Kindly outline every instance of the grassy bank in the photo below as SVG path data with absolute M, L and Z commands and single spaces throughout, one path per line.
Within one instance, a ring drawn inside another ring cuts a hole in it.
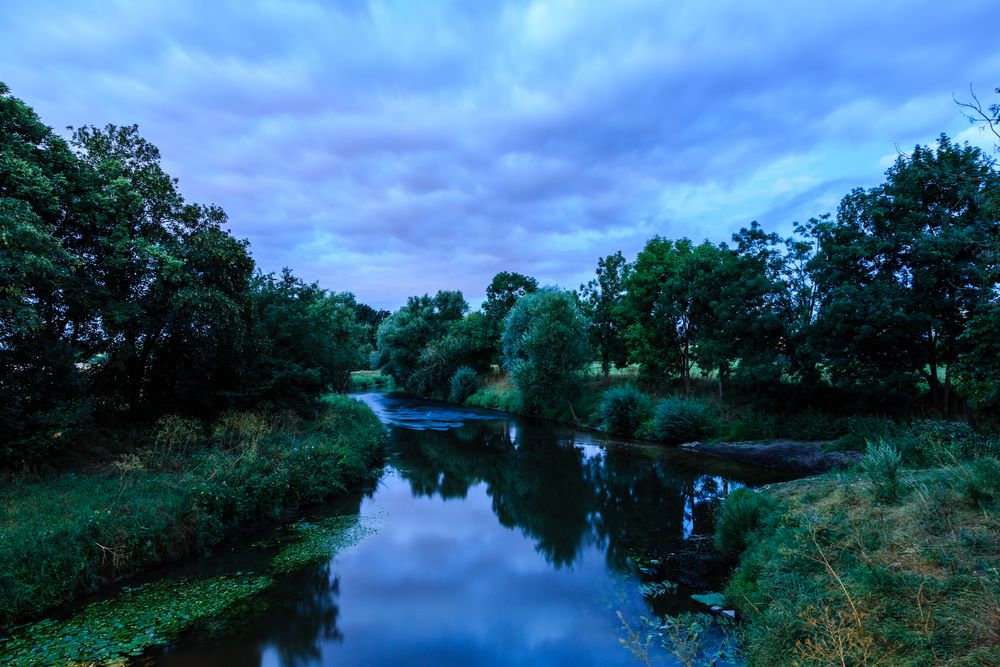
M 741 637 L 749 665 L 999 665 L 1000 655 L 1000 462 L 988 451 L 993 445 L 986 441 L 953 440 L 949 443 L 938 426 L 887 440 L 865 457 L 865 469 L 775 485 L 760 493 L 740 491 L 729 497 L 719 518 L 717 541 L 721 549 L 740 560 L 725 593 L 745 618 Z M 922 459 L 927 468 L 899 468 L 900 462 Z
M 636 389 L 638 378 L 636 369 L 626 369 L 605 377 L 594 371 L 583 379 L 571 410 L 568 402 L 542 417 L 630 437 L 671 442 L 699 439 L 705 441 L 740 441 L 781 439 L 838 441 L 838 446 L 850 449 L 863 449 L 865 440 L 882 435 L 891 430 L 893 422 L 886 418 L 845 413 L 832 413 L 801 406 L 793 400 L 776 400 L 768 404 L 785 406 L 782 410 L 764 409 L 759 405 L 731 397 L 719 402 L 710 383 L 697 386 L 687 405 L 695 409 L 673 415 L 685 406 L 679 401 L 674 401 L 672 408 L 661 408 L 663 401 L 677 395 L 669 390 L 642 390 Z M 465 405 L 501 410 L 521 414 L 520 394 L 507 375 L 494 374 L 482 380 L 477 391 L 465 401 Z M 627 390 L 626 403 L 607 400 L 610 394 Z
M 368 478 L 381 457 L 385 429 L 367 406 L 347 396 L 327 396 L 316 419 L 305 421 L 289 414 L 228 413 L 209 427 L 176 417 L 162 418 L 148 446 L 98 470 L 57 473 L 37 479 L 15 479 L 0 491 L 0 612 L 0 630 L 39 615 L 53 607 L 93 591 L 102 584 L 162 563 L 201 553 L 250 523 L 278 519 L 294 509 L 324 500 Z
M 361 370 L 352 372 L 350 377 L 351 387 L 352 391 L 365 391 L 382 390 L 391 391 L 395 389 L 395 383 L 391 375 L 384 374 L 378 370 Z

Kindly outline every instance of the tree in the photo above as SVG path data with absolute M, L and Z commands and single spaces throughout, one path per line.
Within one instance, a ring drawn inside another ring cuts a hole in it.
M 627 360 L 627 349 L 625 343 L 625 327 L 622 312 L 622 300 L 626 293 L 625 285 L 628 278 L 629 266 L 620 251 L 599 260 L 595 279 L 580 287 L 580 301 L 583 312 L 591 320 L 590 340 L 593 347 L 600 353 L 602 372 L 607 378 L 612 362 L 617 367 L 623 367 Z
M 970 85 L 970 100 L 966 102 L 961 102 L 955 99 L 956 104 L 964 109 L 964 114 L 971 124 L 976 125 L 989 130 L 996 138 L 1000 143 L 1000 105 L 995 103 L 985 108 Z M 1000 88 L 995 88 L 994 92 L 1000 95 Z M 1000 153 L 1000 144 L 999 142 L 995 149 Z
M 867 384 L 912 394 L 920 380 L 927 383 L 933 402 L 946 412 L 951 402 L 952 370 L 960 349 L 959 338 L 991 297 L 995 286 L 991 245 L 997 237 L 998 221 L 988 202 L 999 186 L 993 163 L 976 148 L 956 145 L 942 134 L 935 149 L 917 146 L 910 156 L 900 156 L 887 173 L 886 183 L 870 190 L 855 190 L 841 201 L 836 220 L 820 222 L 813 229 L 820 250 L 811 264 L 821 297 L 819 314 L 812 337 L 835 381 Z
M 537 291 L 538 283 L 534 278 L 517 273 L 504 271 L 495 275 L 486 289 L 486 299 L 483 305 L 483 311 L 486 317 L 486 322 L 495 345 L 494 362 L 499 362 L 502 351 L 501 337 L 506 317 L 517 300 L 524 295 Z
M 90 175 L 66 144 L 48 128 L 26 104 L 11 95 L 7 86 L 0 82 L 0 464 L 15 462 L 22 465 L 38 460 L 70 439 L 72 432 L 90 420 L 85 377 L 77 365 L 85 360 L 80 341 L 95 328 L 89 302 L 88 273 L 75 246 L 86 243 L 93 224 L 92 211 L 93 198 L 87 190 Z
M 589 359 L 589 352 L 586 334 L 590 324 L 579 310 L 572 293 L 549 288 L 519 297 L 507 317 L 503 334 L 504 365 L 510 370 L 513 380 L 521 395 L 523 409 L 532 413 L 543 412 L 567 405 L 572 411 L 572 402 L 578 394 L 581 376 Z
M 279 276 L 258 274 L 253 281 L 251 296 L 253 329 L 251 335 L 252 347 L 248 352 L 240 384 L 240 402 L 249 406 L 264 402 L 282 407 L 300 410 L 311 405 L 321 392 L 329 390 L 344 391 L 349 387 L 351 371 L 362 367 L 367 361 L 365 340 L 367 331 L 356 319 L 356 301 L 351 293 L 329 293 L 316 283 L 307 283 L 297 278 L 286 267 Z
M 421 361 L 428 345 L 444 337 L 448 332 L 452 324 L 461 320 L 468 307 L 460 291 L 439 291 L 433 298 L 428 295 L 410 297 L 405 306 L 385 319 L 377 329 L 376 364 L 391 375 L 397 383 L 415 393 L 427 395 L 437 388 L 438 381 L 428 379 L 428 367 L 436 366 L 436 356 L 426 357 Z M 450 372 L 444 380 L 450 380 Z M 442 365 L 441 375 L 445 371 Z

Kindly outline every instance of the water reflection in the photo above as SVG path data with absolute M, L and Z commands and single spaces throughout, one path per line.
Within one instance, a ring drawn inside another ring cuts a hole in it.
M 340 664 L 631 665 L 634 659 L 619 645 L 621 630 L 617 610 L 632 618 L 696 608 L 689 594 L 716 588 L 721 571 L 709 548 L 715 507 L 733 486 L 766 482 L 756 471 L 663 448 L 605 439 L 549 423 L 384 395 L 364 396 L 391 429 L 386 475 L 369 499 L 351 498 L 338 510 L 360 512 L 362 522 L 377 523 L 375 532 L 329 561 L 285 578 L 266 597 L 267 611 L 246 617 L 243 628 L 223 639 L 194 634 L 151 659 L 155 664 L 187 667 L 215 664 L 273 667 L 299 667 Z M 639 585 L 667 581 L 677 586 L 666 589 Z
M 492 509 L 502 525 L 517 528 L 534 541 L 539 552 L 555 567 L 571 566 L 585 546 L 596 544 L 606 549 L 607 564 L 624 571 L 638 560 L 657 558 L 670 551 L 694 548 L 689 543 L 711 535 L 715 510 L 729 490 L 748 481 L 747 472 L 679 452 L 626 443 L 606 443 L 547 422 L 520 422 L 516 428 L 512 422 L 478 420 L 447 431 L 394 428 L 390 462 L 410 484 L 414 495 L 447 499 L 464 498 L 471 487 L 483 482 L 492 501 Z

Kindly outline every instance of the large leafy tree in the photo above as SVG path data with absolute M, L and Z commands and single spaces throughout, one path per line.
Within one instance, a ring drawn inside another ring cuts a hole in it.
M 483 304 L 486 325 L 494 342 L 494 363 L 499 363 L 502 352 L 501 337 L 507 315 L 520 297 L 538 290 L 538 284 L 535 278 L 514 272 L 503 271 L 495 275 L 486 289 L 486 298 Z
M 678 337 L 675 321 L 664 313 L 662 293 L 665 283 L 677 274 L 681 256 L 677 246 L 682 243 L 656 236 L 649 240 L 634 262 L 625 284 L 626 293 L 622 306 L 622 315 L 627 324 L 626 338 L 629 349 L 630 360 L 640 365 L 644 374 L 652 380 L 660 381 L 679 370 Z
M 590 357 L 587 335 L 589 323 L 580 311 L 572 293 L 546 288 L 519 298 L 507 317 L 503 334 L 504 365 L 510 370 L 514 382 L 520 392 L 523 408 L 529 412 L 543 412 L 570 408 L 579 391 L 581 376 Z
M 280 275 L 258 275 L 253 279 L 251 296 L 252 310 L 251 346 L 246 355 L 240 383 L 240 402 L 251 405 L 264 402 L 293 409 L 300 409 L 311 404 L 318 394 L 326 390 L 345 391 L 350 384 L 350 372 L 367 364 L 366 328 L 356 320 L 356 301 L 350 293 L 330 293 L 315 283 L 305 283 L 286 268 Z
M 64 443 L 73 429 L 86 423 L 88 417 L 85 378 L 78 365 L 86 359 L 80 341 L 91 337 L 94 327 L 86 267 L 81 255 L 93 236 L 93 194 L 87 190 L 92 176 L 64 141 L 43 124 L 34 112 L 0 83 L 0 460 L 27 462 Z
M 405 306 L 382 321 L 378 328 L 377 335 L 376 364 L 387 372 L 403 387 L 422 395 L 430 394 L 437 386 L 437 380 L 428 380 L 427 366 L 437 366 L 437 355 L 422 356 L 429 345 L 445 337 L 453 325 L 461 320 L 469 308 L 460 291 L 439 291 L 433 298 L 428 295 L 410 297 Z M 438 378 L 442 373 L 431 372 L 430 377 Z
M 811 264 L 822 300 L 813 335 L 835 380 L 888 387 L 912 394 L 919 381 L 927 384 L 934 402 L 946 410 L 950 402 L 953 367 L 960 351 L 959 340 L 969 323 L 991 299 L 996 284 L 991 266 L 997 259 L 990 252 L 997 234 L 997 217 L 988 204 L 999 183 L 991 161 L 978 148 L 956 145 L 942 134 L 935 148 L 917 146 L 909 156 L 900 156 L 887 173 L 886 183 L 870 190 L 855 190 L 841 201 L 836 220 L 819 222 L 813 229 L 819 252 Z
M 627 349 L 625 343 L 625 323 L 623 315 L 622 301 L 626 293 L 626 282 L 628 278 L 629 265 L 620 251 L 598 260 L 596 278 L 581 286 L 579 292 L 582 310 L 591 322 L 590 333 L 590 340 L 593 347 L 600 355 L 602 372 L 605 376 L 609 375 L 611 363 L 620 368 L 627 362 Z
M 107 409 L 138 415 L 183 405 L 192 394 L 200 396 L 204 405 L 220 379 L 216 371 L 226 367 L 226 358 L 238 353 L 248 286 L 254 268 L 244 242 L 237 241 L 222 230 L 226 215 L 217 207 L 186 203 L 177 189 L 177 182 L 162 170 L 159 150 L 140 136 L 136 126 L 102 128 L 84 127 L 73 132 L 73 144 L 85 165 L 97 175 L 98 221 L 88 250 L 95 312 L 101 333 L 93 347 L 104 359 L 95 372 L 96 387 Z M 177 375 L 185 359 L 196 358 L 209 373 L 195 377 Z

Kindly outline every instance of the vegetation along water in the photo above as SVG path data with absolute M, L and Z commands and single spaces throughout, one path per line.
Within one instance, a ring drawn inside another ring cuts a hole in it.
M 742 662 L 755 665 L 1000 664 L 1000 488 L 1000 173 L 991 154 L 946 137 L 900 154 L 877 187 L 850 190 L 833 213 L 819 213 L 782 238 L 752 220 L 725 243 L 653 236 L 633 259 L 616 252 L 598 260 L 594 278 L 571 291 L 510 270 L 496 273 L 476 311 L 458 290 L 416 295 L 392 313 L 294 276 L 262 273 L 219 207 L 188 202 L 136 126 L 79 127 L 60 137 L 0 83 L 0 661 L 15 665 L 113 663 L 140 656 L 144 664 L 386 662 L 572 664 Z M 840 470 L 758 489 L 788 468 L 816 472 L 830 464 Z M 771 469 L 746 467 L 706 455 L 750 451 Z M 151 569 L 213 552 L 215 557 L 155 575 Z M 977 109 L 987 126 L 997 129 L 1000 104 Z M 408 392 L 347 397 L 351 387 Z M 673 447 L 697 441 L 699 453 Z

